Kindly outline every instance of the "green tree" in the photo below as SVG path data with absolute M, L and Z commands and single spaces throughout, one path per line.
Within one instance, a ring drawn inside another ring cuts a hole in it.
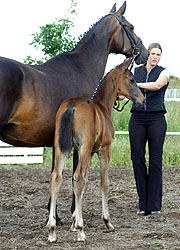
M 43 52 L 43 56 L 41 60 L 33 59 L 30 55 L 29 57 L 28 55 L 26 59 L 24 59 L 24 63 L 31 64 L 41 64 L 56 55 L 72 49 L 75 45 L 77 41 L 76 41 L 75 37 L 72 37 L 69 33 L 70 29 L 75 26 L 74 25 L 74 15 L 76 15 L 76 8 L 77 4 L 76 0 L 71 0 L 71 4 L 67 14 L 66 15 L 64 19 L 58 19 L 56 18 L 54 22 L 51 24 L 47 24 L 44 26 L 40 26 L 40 33 L 36 32 L 35 34 L 32 34 L 33 38 L 33 41 L 29 44 L 32 45 L 37 49 L 39 49 Z

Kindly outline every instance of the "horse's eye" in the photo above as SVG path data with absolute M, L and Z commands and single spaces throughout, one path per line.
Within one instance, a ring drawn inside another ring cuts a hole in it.
M 134 79 L 131 79 L 130 82 L 133 83 L 134 83 Z

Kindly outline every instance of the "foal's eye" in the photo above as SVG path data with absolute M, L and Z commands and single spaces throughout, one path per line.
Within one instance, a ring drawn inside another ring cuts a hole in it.
M 130 28 L 133 32 L 134 28 L 134 27 L 131 23 Z
M 130 82 L 133 83 L 134 83 L 134 79 L 131 79 Z

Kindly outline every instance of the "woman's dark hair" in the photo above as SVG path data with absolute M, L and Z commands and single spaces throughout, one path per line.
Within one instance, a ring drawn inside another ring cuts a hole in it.
M 161 50 L 161 54 L 162 52 L 162 48 L 160 44 L 158 43 L 151 43 L 148 48 L 148 50 L 149 54 L 152 48 L 157 48 Z

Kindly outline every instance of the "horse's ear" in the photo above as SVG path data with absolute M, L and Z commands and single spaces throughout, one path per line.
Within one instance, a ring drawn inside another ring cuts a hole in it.
M 115 3 L 112 8 L 110 12 L 116 12 L 116 3 Z
M 124 61 L 121 65 L 124 71 L 127 70 L 130 65 L 131 65 L 133 58 L 132 57 L 125 60 Z
M 121 16 L 125 13 L 126 7 L 126 1 L 124 1 L 123 5 L 120 7 L 118 11 Z

